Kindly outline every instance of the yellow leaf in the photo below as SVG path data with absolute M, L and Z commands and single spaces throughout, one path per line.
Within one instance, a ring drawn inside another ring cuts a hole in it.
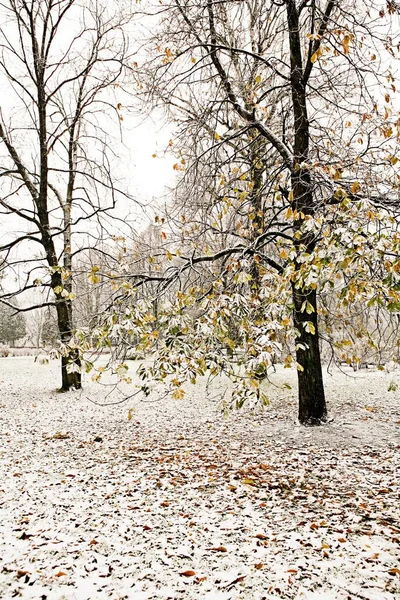
M 253 479 L 247 478 L 243 480 L 242 483 L 247 485 L 256 486 L 256 482 Z
M 292 202 L 294 198 L 294 194 L 293 190 L 290 190 L 289 195 L 288 193 L 288 198 L 289 202 Z
M 185 394 L 184 390 L 181 388 L 176 388 L 173 393 L 172 395 L 173 399 L 178 400 L 180 400 L 184 398 Z
M 286 249 L 282 249 L 280 252 L 280 257 L 284 260 L 286 260 L 288 257 L 288 253 Z
M 353 194 L 358 194 L 359 190 L 360 192 L 361 187 L 358 181 L 356 181 L 352 184 L 351 189 L 351 190 Z
M 215 131 L 214 136 L 215 140 L 218 141 L 220 140 L 220 135 L 216 132 Z
M 311 57 L 311 61 L 313 64 L 318 60 L 319 56 L 320 56 L 319 51 L 316 51 Z

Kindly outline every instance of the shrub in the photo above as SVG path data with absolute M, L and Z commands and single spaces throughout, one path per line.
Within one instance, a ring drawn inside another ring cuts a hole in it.
M 10 348 L 6 345 L 0 344 L 0 357 L 8 357 L 10 353 Z

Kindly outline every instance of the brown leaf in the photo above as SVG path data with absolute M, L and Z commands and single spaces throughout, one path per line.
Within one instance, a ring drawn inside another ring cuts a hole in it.
M 92 539 L 89 543 L 89 545 L 95 545 L 99 543 L 96 539 Z
M 54 575 L 56 576 L 54 577 L 58 577 L 65 576 L 68 574 L 65 572 L 60 571 Z
M 400 569 L 398 568 L 392 568 L 388 570 L 388 573 L 393 576 L 398 575 L 400 575 Z
M 264 566 L 263 563 L 257 563 L 256 562 L 255 567 L 257 570 L 261 570 L 263 567 Z
M 296 574 L 298 571 L 297 569 L 288 569 L 287 572 L 288 573 Z
M 346 543 L 347 541 L 346 539 L 341 537 L 342 538 L 338 538 L 338 541 L 341 543 Z
M 187 570 L 178 574 L 182 575 L 180 576 L 188 577 L 192 577 L 196 575 L 195 571 L 191 570 Z
M 207 548 L 205 549 L 211 551 L 216 552 L 227 552 L 227 548 L 223 546 L 217 546 L 219 547 L 213 547 Z
M 267 540 L 268 538 L 268 536 L 264 534 L 260 533 L 258 535 L 257 533 L 255 537 L 261 540 Z
M 231 582 L 225 586 L 225 588 L 229 588 L 242 581 L 245 579 L 246 575 L 243 575 L 238 577 Z
M 16 575 L 19 580 L 23 576 L 31 574 L 30 573 L 30 572 L 26 570 L 17 570 L 17 574 Z

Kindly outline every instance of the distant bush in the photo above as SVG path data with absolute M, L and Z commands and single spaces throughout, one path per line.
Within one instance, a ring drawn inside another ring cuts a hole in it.
M 10 354 L 10 348 L 6 345 L 0 344 L 0 357 L 8 357 Z

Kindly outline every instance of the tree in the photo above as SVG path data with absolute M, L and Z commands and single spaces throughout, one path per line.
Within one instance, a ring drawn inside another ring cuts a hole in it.
M 51 289 L 52 295 L 42 306 L 55 306 L 61 343 L 62 391 L 81 387 L 79 349 L 72 343 L 73 323 L 73 257 L 82 249 L 84 236 L 90 238 L 94 247 L 98 242 L 96 227 L 85 223 L 94 222 L 102 232 L 107 215 L 122 192 L 116 184 L 120 173 L 112 152 L 111 133 L 120 123 L 122 106 L 115 98 L 115 90 L 122 85 L 129 55 L 127 30 L 133 12 L 111 4 L 86 2 L 82 4 L 72 0 L 9 0 L 1 4 L 3 26 L 0 31 L 0 70 L 3 93 L 0 120 L 0 142 L 3 153 L 0 173 L 4 191 L 0 203 L 6 232 L 0 249 L 8 264 L 16 270 L 21 283 L 18 289 L 3 294 L 3 301 L 16 308 L 12 298 L 37 286 Z M 18 310 L 33 310 L 35 306 L 24 307 Z
M 219 351 L 227 333 L 227 319 L 241 323 L 241 346 L 247 354 L 246 373 L 250 384 L 241 388 L 245 397 L 253 385 L 255 395 L 261 395 L 254 378 L 256 367 L 270 364 L 280 330 L 293 339 L 299 386 L 299 419 L 302 424 L 317 425 L 327 419 L 319 342 L 318 295 L 329 289 L 339 303 L 361 302 L 365 306 L 381 305 L 393 311 L 399 311 L 398 150 L 400 123 L 396 110 L 397 89 L 395 75 L 398 64 L 398 4 L 363 0 L 354 4 L 332 0 L 313 0 L 192 2 L 188 0 L 164 1 L 147 68 L 149 98 L 164 102 L 169 114 L 179 118 L 177 171 L 186 171 L 186 180 L 192 183 L 189 198 L 199 198 L 195 190 L 208 188 L 203 207 L 208 203 L 200 228 L 208 237 L 223 237 L 227 245 L 214 253 L 209 244 L 203 244 L 198 230 L 186 235 L 186 243 L 193 245 L 190 254 L 168 250 L 177 265 L 165 272 L 148 276 L 133 274 L 128 296 L 151 279 L 159 282 L 159 293 L 201 265 L 208 265 L 208 283 L 181 289 L 174 306 L 159 312 L 165 344 L 151 374 L 181 373 L 175 379 L 178 390 L 184 377 L 195 379 L 195 374 L 227 367 L 224 358 L 210 359 L 210 344 Z M 242 216 L 241 207 L 246 201 L 259 209 L 246 213 L 245 221 L 255 225 L 251 233 Z M 253 288 L 254 262 L 260 266 L 259 290 Z M 199 308 L 194 321 L 190 315 L 195 303 Z M 187 151 L 191 139 L 201 140 Z M 224 277 L 220 278 L 222 260 Z M 180 151 L 179 140 L 185 140 Z
M 26 335 L 26 323 L 24 315 L 20 314 L 15 314 L 14 310 L 0 302 L 0 342 L 14 346 L 16 341 L 22 338 Z

